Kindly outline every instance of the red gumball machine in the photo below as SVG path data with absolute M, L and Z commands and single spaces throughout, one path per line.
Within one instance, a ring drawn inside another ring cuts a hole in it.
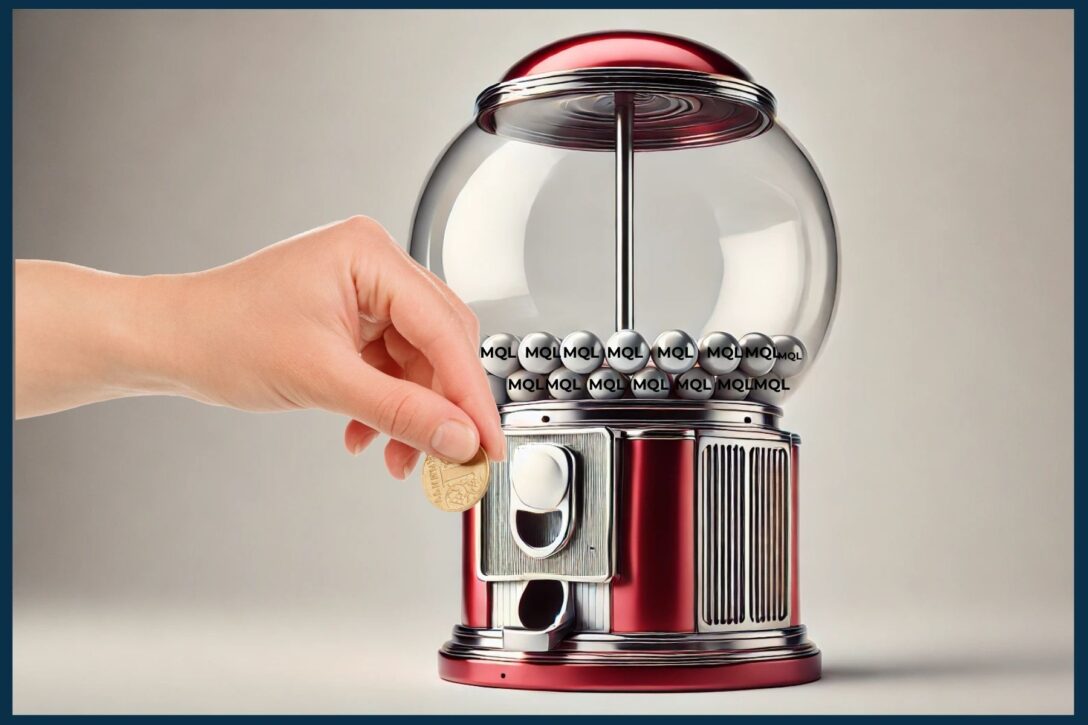
M 498 404 L 507 441 L 507 460 L 492 464 L 489 492 L 463 519 L 463 618 L 439 653 L 440 676 L 450 681 L 487 686 L 578 691 L 672 691 L 732 689 L 799 684 L 820 677 L 820 655 L 801 622 L 798 592 L 798 437 L 779 426 L 783 402 L 801 383 L 833 320 L 838 278 L 837 242 L 831 206 L 812 162 L 776 118 L 774 97 L 727 56 L 691 40 L 643 32 L 607 32 L 564 39 L 528 55 L 477 98 L 475 118 L 440 157 L 423 191 L 413 226 L 411 252 L 469 304 L 482 321 L 481 357 Z

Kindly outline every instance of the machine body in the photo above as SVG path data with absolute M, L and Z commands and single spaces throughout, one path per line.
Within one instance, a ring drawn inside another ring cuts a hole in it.
M 798 586 L 798 437 L 780 428 L 781 402 L 800 381 L 828 332 L 838 290 L 837 240 L 830 206 L 813 164 L 776 119 L 774 97 L 731 59 L 696 42 L 653 33 L 613 32 L 564 39 L 527 56 L 477 98 L 475 119 L 444 153 L 424 189 L 413 226 L 411 254 L 445 281 L 481 318 L 483 357 L 507 439 L 507 460 L 492 464 L 488 493 L 463 517 L 462 618 L 439 653 L 439 673 L 446 680 L 483 686 L 580 691 L 681 691 L 734 689 L 799 684 L 820 678 L 820 655 L 801 620 Z M 767 390 L 776 365 L 790 384 Z M 767 349 L 771 358 L 731 356 Z
M 636 406 L 620 402 L 612 406 L 551 401 L 541 404 L 507 405 L 502 416 L 508 442 L 508 461 L 494 465 L 490 492 L 478 507 L 464 514 L 463 621 L 440 652 L 440 674 L 451 681 L 490 686 L 564 690 L 715 690 L 796 684 L 819 678 L 821 657 L 801 625 L 797 581 L 797 437 L 778 429 L 776 409 L 748 402 Z M 575 462 L 570 484 L 580 492 L 573 515 L 573 535 L 561 526 L 543 527 L 557 539 L 568 537 L 562 557 L 535 558 L 520 547 L 508 512 L 517 506 L 517 488 L 531 485 L 512 464 L 521 450 L 543 444 L 564 448 Z M 555 588 L 551 596 L 536 586 L 542 581 Z M 535 640 L 523 636 L 527 630 L 542 635 Z

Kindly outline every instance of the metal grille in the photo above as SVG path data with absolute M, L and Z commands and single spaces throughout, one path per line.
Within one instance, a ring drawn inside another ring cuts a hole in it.
M 788 446 L 726 441 L 722 439 L 704 439 L 700 444 L 698 482 L 698 604 L 700 631 L 712 631 L 776 627 L 789 618 L 789 560 L 791 540 L 790 503 L 790 454 Z

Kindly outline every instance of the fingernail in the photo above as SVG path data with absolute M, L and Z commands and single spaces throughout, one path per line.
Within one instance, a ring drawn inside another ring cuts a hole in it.
M 365 446 L 361 442 L 357 442 L 353 443 L 350 451 L 353 456 L 357 456 L 361 453 Z
M 451 462 L 465 462 L 475 455 L 479 444 L 475 430 L 465 424 L 455 420 L 449 420 L 442 423 L 436 430 L 431 441 L 431 446 L 440 457 Z

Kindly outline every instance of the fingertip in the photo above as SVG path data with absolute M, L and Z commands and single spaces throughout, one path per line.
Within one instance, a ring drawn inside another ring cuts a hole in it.
M 410 478 L 418 462 L 422 452 L 417 451 L 413 451 L 409 456 L 403 467 L 403 473 L 404 479 Z
M 503 461 L 506 457 L 506 439 L 501 423 L 501 418 L 496 407 L 490 427 L 491 433 L 488 437 L 495 452 L 493 460 Z
M 490 436 L 486 448 L 489 458 L 493 461 L 503 461 L 506 457 L 506 440 L 500 429 L 497 435 Z
M 344 436 L 344 444 L 349 453 L 353 455 L 359 455 L 373 440 L 377 436 L 377 431 L 356 420 L 352 420 L 346 425 Z
M 385 447 L 384 455 L 386 466 L 392 476 L 399 480 L 405 480 L 412 474 L 421 454 L 418 450 L 400 441 L 390 440 Z
M 389 447 L 387 445 L 385 452 L 385 461 L 386 467 L 392 477 L 398 480 L 404 480 L 406 477 L 403 466 L 398 461 L 396 456 L 391 456 Z

